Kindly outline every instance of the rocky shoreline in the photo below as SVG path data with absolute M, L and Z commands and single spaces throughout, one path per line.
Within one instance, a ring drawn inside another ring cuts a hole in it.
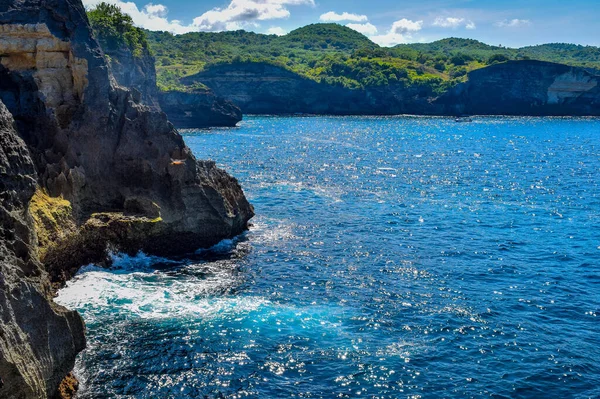
M 253 211 L 237 181 L 210 161 L 197 161 L 164 113 L 157 112 L 152 105 L 145 105 L 141 94 L 118 85 L 97 42 L 92 35 L 84 8 L 80 1 L 48 0 L 10 0 L 0 5 L 0 41 L 3 51 L 0 60 L 0 216 L 2 220 L 0 250 L 0 371 L 0 398 L 49 398 L 61 392 L 66 396 L 77 385 L 68 377 L 77 355 L 85 346 L 84 323 L 79 315 L 53 303 L 52 282 L 59 285 L 72 276 L 81 265 L 106 260 L 108 249 L 132 253 L 142 250 L 159 256 L 193 251 L 239 234 L 246 230 Z

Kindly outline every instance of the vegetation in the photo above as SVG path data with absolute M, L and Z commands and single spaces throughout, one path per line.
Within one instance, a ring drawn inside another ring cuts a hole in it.
M 215 33 L 198 32 L 175 36 L 165 32 L 147 32 L 150 46 L 157 59 L 158 82 L 161 89 L 183 89 L 180 79 L 197 73 L 214 65 L 244 62 L 264 62 L 280 66 L 298 74 L 316 81 L 356 89 L 378 87 L 391 84 L 409 86 L 416 85 L 426 87 L 435 93 L 442 92 L 448 87 L 465 80 L 469 71 L 509 60 L 535 59 L 586 67 L 590 69 L 600 70 L 600 48 L 573 45 L 555 44 L 515 49 L 488 45 L 472 39 L 449 38 L 431 43 L 400 45 L 393 48 L 383 48 L 370 41 L 367 37 L 349 28 L 335 24 L 313 24 L 293 31 L 284 36 L 266 35 L 242 31 Z
M 197 32 L 176 36 L 166 32 L 150 32 L 134 27 L 131 18 L 121 12 L 117 6 L 101 2 L 96 8 L 88 12 L 89 18 L 96 35 L 105 49 L 128 48 L 138 57 L 150 49 L 156 57 L 157 81 L 160 90 L 189 90 L 181 82 L 181 78 L 193 75 L 214 65 L 255 62 L 267 63 L 276 65 L 315 81 L 351 89 L 375 88 L 390 85 L 423 88 L 432 93 L 441 93 L 449 87 L 465 80 L 469 71 L 490 65 L 511 60 L 533 59 L 581 66 L 596 71 L 600 71 L 600 48 L 565 44 L 552 44 L 515 49 L 488 45 L 472 39 L 449 38 L 430 43 L 423 43 L 399 45 L 393 48 L 382 48 L 357 31 L 337 24 L 314 24 L 297 29 L 283 36 L 267 35 L 243 31 L 234 31 L 217 33 Z
M 147 36 L 143 30 L 134 26 L 132 18 L 129 15 L 122 13 L 119 7 L 115 5 L 102 2 L 87 13 L 92 28 L 96 37 L 104 49 L 111 50 L 117 50 L 125 47 L 132 51 L 134 57 L 141 57 L 148 48 Z

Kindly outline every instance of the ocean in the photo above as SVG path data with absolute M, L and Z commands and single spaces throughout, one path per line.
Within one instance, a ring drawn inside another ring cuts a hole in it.
M 59 294 L 57 302 L 81 312 L 87 324 L 88 348 L 78 359 L 76 373 L 81 382 L 80 398 L 583 398 L 600 398 L 600 119 L 553 118 L 475 118 L 474 123 L 455 123 L 452 119 L 418 117 L 247 117 L 238 128 L 184 131 L 184 139 L 199 159 L 211 159 L 237 177 L 257 212 L 249 233 L 179 259 L 116 255 L 110 271 L 88 264 Z

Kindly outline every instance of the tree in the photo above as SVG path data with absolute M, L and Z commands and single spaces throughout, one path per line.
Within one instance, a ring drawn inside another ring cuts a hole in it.
M 102 2 L 87 13 L 92 28 L 96 37 L 104 49 L 111 50 L 116 50 L 122 47 L 126 47 L 130 49 L 135 57 L 141 57 L 148 48 L 147 38 L 144 31 L 134 26 L 132 18 L 129 15 L 122 13 L 119 7 L 115 5 Z

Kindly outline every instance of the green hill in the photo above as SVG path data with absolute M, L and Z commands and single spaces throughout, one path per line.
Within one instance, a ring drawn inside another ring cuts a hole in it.
M 197 73 L 213 65 L 246 62 L 264 62 L 280 66 L 315 81 L 352 88 L 363 88 L 397 83 L 407 86 L 416 84 L 429 86 L 435 93 L 466 79 L 469 71 L 507 60 L 534 59 L 584 67 L 596 71 L 600 70 L 600 48 L 565 44 L 552 44 L 516 49 L 490 45 L 471 39 L 449 38 L 429 43 L 404 44 L 391 48 L 380 47 L 358 32 L 337 24 L 313 24 L 295 30 L 283 36 L 267 35 L 243 31 L 212 33 L 200 32 L 176 35 L 164 32 L 146 32 L 150 47 L 157 59 L 158 82 L 161 89 L 177 89 L 182 87 L 180 79 Z
M 275 41 L 280 45 L 286 46 L 290 48 L 301 48 L 306 50 L 327 51 L 350 51 L 365 48 L 377 48 L 378 46 L 361 33 L 347 27 L 337 24 L 313 24 L 295 30 L 279 38 Z

